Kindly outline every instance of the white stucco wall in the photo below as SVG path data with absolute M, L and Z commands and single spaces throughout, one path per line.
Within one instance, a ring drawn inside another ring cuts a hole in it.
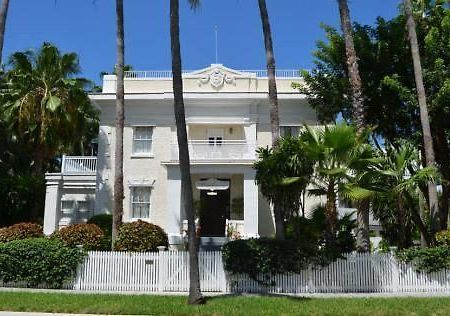
M 124 220 L 130 220 L 130 185 L 138 183 L 152 184 L 150 221 L 172 231 L 178 219 L 174 220 L 168 212 L 170 198 L 177 199 L 177 192 L 173 196 L 168 190 L 176 187 L 168 182 L 168 168 L 179 168 L 171 165 L 171 143 L 176 143 L 176 134 L 173 110 L 172 86 L 170 80 L 126 80 L 126 93 L 124 143 L 124 185 L 125 189 L 124 210 Z M 250 142 L 257 142 L 258 147 L 271 145 L 271 138 L 269 114 L 269 103 L 267 97 L 267 81 L 263 79 L 249 78 L 237 78 L 233 84 L 225 84 L 218 89 L 208 84 L 199 84 L 199 78 L 185 79 L 185 92 L 186 120 L 188 124 L 188 137 L 193 140 L 206 139 L 207 128 L 224 128 L 225 139 L 234 140 L 246 139 Z M 112 209 L 113 183 L 114 178 L 115 114 L 114 76 L 107 76 L 104 85 L 104 93 L 100 95 L 92 95 L 91 99 L 101 110 L 99 142 L 97 187 L 95 213 L 109 213 Z M 316 124 L 316 116 L 303 97 L 295 92 L 290 86 L 293 79 L 278 81 L 280 125 Z M 232 196 L 244 191 L 244 175 L 253 173 L 251 162 L 240 166 L 230 160 L 230 164 L 200 166 L 193 168 L 195 179 L 203 174 L 222 174 L 231 175 L 233 183 Z M 133 126 L 154 126 L 152 155 L 147 157 L 133 157 L 132 152 Z M 274 233 L 273 217 L 268 204 L 260 194 L 255 197 L 258 208 L 256 226 L 260 236 L 270 236 Z M 246 187 L 251 185 L 247 177 Z M 307 202 L 308 207 L 316 203 Z

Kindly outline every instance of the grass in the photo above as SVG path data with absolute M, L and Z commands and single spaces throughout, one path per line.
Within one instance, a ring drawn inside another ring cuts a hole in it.
M 7 311 L 26 311 L 103 314 L 136 315 L 241 315 L 356 315 L 450 315 L 450 298 L 325 298 L 307 298 L 276 296 L 223 296 L 208 298 L 207 303 L 201 306 L 186 306 L 186 297 L 180 296 L 121 295 L 78 294 L 22 292 L 0 292 L 0 310 Z

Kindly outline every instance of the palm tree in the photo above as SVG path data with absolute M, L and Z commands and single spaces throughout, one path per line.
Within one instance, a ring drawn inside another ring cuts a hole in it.
M 315 161 L 314 172 L 312 178 L 312 183 L 315 188 L 309 193 L 321 196 L 326 195 L 325 213 L 328 227 L 327 232 L 327 241 L 331 247 L 334 245 L 336 237 L 337 221 L 337 207 L 336 203 L 337 197 L 358 201 L 367 199 L 373 195 L 372 190 L 368 187 L 366 179 L 371 171 L 372 166 L 377 162 L 377 158 L 371 146 L 360 141 L 365 136 L 359 136 L 353 127 L 343 124 L 339 124 L 334 126 L 314 129 L 306 126 L 305 130 L 300 136 L 305 143 L 304 152 L 312 161 Z
M 429 181 L 434 181 L 438 170 L 434 167 L 429 167 L 421 168 L 418 150 L 413 145 L 406 143 L 397 148 L 387 145 L 382 156 L 384 157 L 380 165 L 378 183 L 373 206 L 374 216 L 385 226 L 384 233 L 389 235 L 389 231 L 396 233 L 388 238 L 395 242 L 399 248 L 405 248 L 411 245 L 411 237 L 413 229 L 412 222 L 417 227 L 424 241 L 429 246 L 431 242 L 431 237 L 423 221 L 420 216 L 420 186 L 424 185 Z
M 0 94 L 0 100 L 3 105 L 0 111 L 0 119 L 13 131 L 18 139 L 32 154 L 32 174 L 37 177 L 42 177 L 47 165 L 56 155 L 72 149 L 97 119 L 97 113 L 92 107 L 85 91 L 88 80 L 73 77 L 80 71 L 78 57 L 75 53 L 61 54 L 56 47 L 45 42 L 37 52 L 30 51 L 16 52 L 10 57 L 9 64 L 10 68 L 6 72 L 4 78 L 5 85 Z M 33 215 L 36 216 L 39 209 L 35 209 Z
M 6 22 L 9 5 L 9 0 L 2 0 L 2 3 L 0 9 L 0 66 L 2 62 L 2 56 L 4 41 Z
M 188 241 L 190 285 L 188 303 L 191 304 L 199 304 L 204 302 L 200 287 L 198 256 L 198 239 L 196 235 L 192 185 L 190 170 L 190 164 L 185 116 L 185 111 L 183 93 L 182 68 L 180 41 L 179 16 L 179 0 L 170 0 L 170 26 L 171 46 L 174 100 L 174 109 L 177 131 L 177 137 L 179 152 L 179 161 L 181 176 L 181 182 L 184 206 L 185 213 L 188 221 Z M 199 0 L 188 0 L 192 8 L 196 8 L 199 4 Z
M 272 138 L 272 146 L 276 148 L 279 135 L 279 122 L 278 105 L 277 90 L 275 70 L 275 61 L 273 49 L 273 45 L 270 24 L 267 8 L 265 0 L 258 0 L 259 7 L 261 20 L 262 24 L 265 46 L 268 80 L 269 99 L 271 107 L 270 110 L 270 118 Z
M 310 180 L 312 172 L 312 163 L 307 156 L 303 154 L 303 144 L 299 138 L 287 137 L 279 139 L 279 145 L 275 148 L 259 148 L 257 152 L 258 154 L 258 159 L 254 165 L 256 172 L 255 179 L 260 188 L 262 193 L 268 200 L 272 204 L 278 205 L 275 214 L 276 229 L 275 231 L 277 240 L 285 240 L 285 221 L 294 215 L 298 216 L 299 209 L 304 207 L 301 202 L 301 198 Z
M 358 59 L 354 44 L 352 28 L 349 10 L 347 0 L 338 0 L 341 23 L 341 27 L 344 35 L 348 72 L 352 97 L 353 116 L 356 126 L 356 130 L 358 134 L 362 134 L 365 128 L 364 109 L 364 104 L 361 79 L 358 64 Z M 360 252 L 368 252 L 370 248 L 369 231 L 369 205 L 368 201 L 361 201 L 358 203 L 357 214 L 357 221 L 358 225 L 357 234 L 357 250 Z
M 430 167 L 435 165 L 435 155 L 428 113 L 426 94 L 423 79 L 422 69 L 419 49 L 416 31 L 416 24 L 413 16 L 411 0 L 403 0 L 407 27 L 410 43 L 413 62 L 418 101 L 419 105 L 421 122 L 423 137 L 423 142 L 425 154 L 426 166 Z M 431 232 L 433 236 L 436 232 L 440 230 L 440 218 L 438 206 L 438 198 L 436 185 L 432 180 L 428 184 L 428 198 L 431 221 Z
M 117 55 L 116 76 L 117 80 L 116 93 L 116 118 L 115 153 L 115 160 L 114 191 L 113 214 L 112 241 L 112 247 L 114 247 L 114 243 L 117 237 L 119 228 L 122 222 L 123 212 L 124 186 L 123 185 L 123 134 L 125 117 L 124 112 L 125 101 L 124 100 L 124 23 L 123 0 L 116 0 L 117 35 Z

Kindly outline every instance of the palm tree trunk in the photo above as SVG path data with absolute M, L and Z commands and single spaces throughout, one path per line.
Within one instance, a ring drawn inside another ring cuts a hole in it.
M 274 56 L 272 38 L 269 18 L 265 0 L 258 0 L 263 31 L 265 46 L 268 77 L 269 100 L 271 105 L 270 110 L 270 118 L 272 138 L 272 146 L 276 148 L 279 137 L 279 119 L 278 106 L 277 89 L 275 71 L 275 60 Z
M 347 0 L 338 0 L 341 23 L 342 30 L 345 38 L 346 57 L 352 97 L 352 101 L 353 115 L 356 126 L 357 134 L 360 135 L 363 133 L 365 127 L 364 110 L 364 103 L 362 91 L 362 84 L 359 71 L 357 54 L 354 45 L 353 35 L 349 9 L 348 6 Z M 370 250 L 369 229 L 369 209 L 370 205 L 369 201 L 364 201 L 358 203 L 357 214 L 357 240 L 356 247 L 359 252 L 367 252 Z
M 2 55 L 4 42 L 4 38 L 6 25 L 7 16 L 9 5 L 9 0 L 3 0 L 0 9 L 0 66 L 2 62 Z
M 116 103 L 115 154 L 115 167 L 114 190 L 113 218 L 112 237 L 113 248 L 117 237 L 119 228 L 122 222 L 123 212 L 124 187 L 123 184 L 123 134 L 125 117 L 124 112 L 124 107 L 125 103 L 124 98 L 124 23 L 123 0 L 116 0 L 117 28 L 117 55 L 116 76 L 117 80 L 116 95 Z
M 284 215 L 283 207 L 276 202 L 274 204 L 275 230 L 275 235 L 276 239 L 281 240 L 285 240 L 285 229 L 284 218 L 283 213 Z
M 188 304 L 198 304 L 203 303 L 203 298 L 200 288 L 198 256 L 198 240 L 196 234 L 195 219 L 193 203 L 193 197 L 189 155 L 185 117 L 185 111 L 183 95 L 182 68 L 179 32 L 179 0 L 170 0 L 170 29 L 173 79 L 174 109 L 177 131 L 177 136 L 179 152 L 179 160 L 181 175 L 181 183 L 185 213 L 188 221 L 188 241 L 189 263 L 189 270 L 190 282 Z
M 420 113 L 420 117 L 423 135 L 424 148 L 425 152 L 426 166 L 435 166 L 435 156 L 428 113 L 427 103 L 422 71 L 418 42 L 417 38 L 415 21 L 413 17 L 411 1 L 409 0 L 404 0 L 404 5 L 407 27 L 411 48 L 417 92 Z M 428 183 L 429 206 L 431 221 L 431 231 L 432 237 L 438 231 L 440 230 L 440 218 L 438 204 L 438 199 L 436 185 L 433 181 Z
M 332 248 L 334 247 L 336 242 L 337 224 L 337 219 L 336 198 L 335 185 L 333 181 L 328 184 L 327 193 L 327 200 L 325 210 L 325 214 L 327 221 L 327 231 L 326 238 L 328 246 Z

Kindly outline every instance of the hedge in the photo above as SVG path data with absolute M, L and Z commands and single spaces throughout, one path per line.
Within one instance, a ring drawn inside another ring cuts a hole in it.
M 25 282 L 28 287 L 36 287 L 41 284 L 43 284 L 50 288 L 61 288 L 64 282 L 74 277 L 77 267 L 82 261 L 86 253 L 79 249 L 64 246 L 60 241 L 43 238 L 33 238 L 31 239 L 18 240 L 0 244 L 0 279 L 4 282 Z
M 0 229 L 0 242 L 8 242 L 10 241 L 31 238 L 43 237 L 43 230 L 41 225 L 33 223 L 18 223 L 11 226 Z
M 64 245 L 72 247 L 78 246 L 82 246 L 86 250 L 102 250 L 103 246 L 104 235 L 102 230 L 98 226 L 94 224 L 73 224 L 75 225 L 70 225 L 59 230 L 52 234 L 50 238 L 60 240 Z
M 156 251 L 158 246 L 168 247 L 168 239 L 167 235 L 161 227 L 144 221 L 139 220 L 137 221 L 122 224 L 119 230 L 118 237 L 115 246 L 115 250 L 122 251 L 134 251 L 139 252 Z

